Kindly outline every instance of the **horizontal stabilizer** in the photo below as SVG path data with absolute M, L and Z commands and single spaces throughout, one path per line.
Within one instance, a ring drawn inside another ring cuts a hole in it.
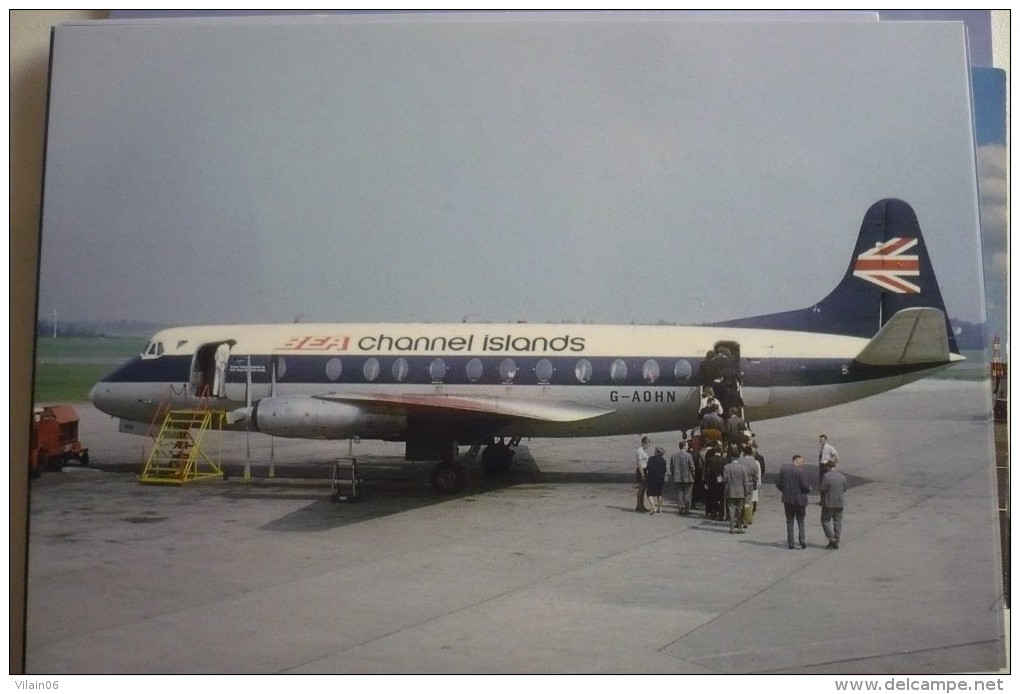
M 888 366 L 914 364 L 947 363 L 951 360 L 945 315 L 941 310 L 928 307 L 902 309 L 894 315 L 856 357 L 857 362 L 874 366 Z
M 315 396 L 317 399 L 354 404 L 371 411 L 409 414 L 450 413 L 489 415 L 554 422 L 574 422 L 610 414 L 613 410 L 575 403 L 510 399 L 485 396 L 464 396 L 437 394 L 400 394 L 388 395 L 364 393 L 333 393 Z

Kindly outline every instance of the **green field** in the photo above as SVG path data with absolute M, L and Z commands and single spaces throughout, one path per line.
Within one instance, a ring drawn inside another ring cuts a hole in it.
M 114 368 L 113 366 L 89 364 L 82 365 L 68 364 L 39 364 L 36 368 L 34 401 L 40 403 L 57 403 L 81 401 L 87 400 L 88 393 L 94 385 Z
M 93 385 L 110 372 L 119 364 L 140 353 L 146 342 L 146 338 L 135 337 L 115 338 L 62 338 L 42 337 L 37 339 L 34 400 L 41 403 L 85 401 Z
M 140 354 L 146 343 L 146 338 L 140 337 L 94 338 L 84 338 L 70 337 L 64 338 L 38 337 L 36 347 L 36 355 L 37 361 L 49 357 L 69 357 L 89 359 L 104 357 L 119 360 L 125 360 L 133 356 Z

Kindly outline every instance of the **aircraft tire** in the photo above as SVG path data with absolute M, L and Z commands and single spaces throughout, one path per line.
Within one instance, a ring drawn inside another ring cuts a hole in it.
M 482 453 L 481 460 L 483 468 L 487 474 L 494 475 L 499 475 L 505 473 L 509 468 L 512 462 L 514 455 L 514 451 L 507 445 L 500 443 L 496 443 L 486 446 Z
M 446 495 L 458 493 L 463 487 L 466 481 L 466 477 L 464 469 L 462 465 L 450 462 L 440 462 L 433 469 L 431 476 L 432 486 L 437 493 Z

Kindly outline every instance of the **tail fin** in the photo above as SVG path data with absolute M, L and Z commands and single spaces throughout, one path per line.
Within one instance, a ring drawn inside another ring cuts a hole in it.
M 942 313 L 950 351 L 958 354 L 958 348 L 915 213 L 908 203 L 890 198 L 875 203 L 865 214 L 855 248 L 844 277 L 837 287 L 822 300 L 808 308 L 716 323 L 711 325 L 730 327 L 748 327 L 839 334 L 871 338 L 899 311 L 909 308 L 935 308 Z

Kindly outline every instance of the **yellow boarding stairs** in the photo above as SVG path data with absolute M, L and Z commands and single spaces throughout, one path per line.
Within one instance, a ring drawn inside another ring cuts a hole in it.
M 209 430 L 221 430 L 224 417 L 224 412 L 210 410 L 207 406 L 194 409 L 166 410 L 159 430 L 154 439 L 154 444 L 148 456 L 139 479 L 142 484 L 164 484 L 181 486 L 188 482 L 223 476 L 223 472 L 217 460 L 210 457 L 203 448 L 203 441 Z

